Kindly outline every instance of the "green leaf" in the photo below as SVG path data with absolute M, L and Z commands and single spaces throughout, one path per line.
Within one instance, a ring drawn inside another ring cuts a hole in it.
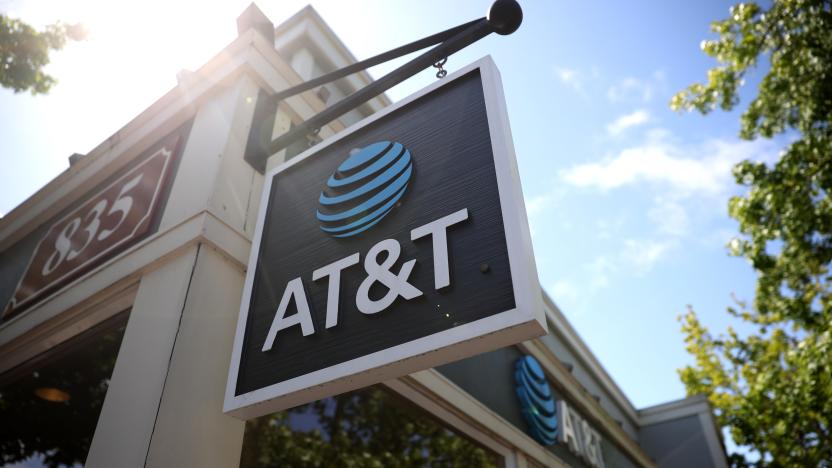
M 712 338 L 691 309 L 680 319 L 687 349 L 695 363 L 678 371 L 689 394 L 705 393 L 714 407 L 719 423 L 729 428 L 736 444 L 747 446 L 759 461 L 754 463 L 735 453 L 729 459 L 734 466 L 768 465 L 789 466 L 822 466 L 832 460 L 832 294 L 830 290 L 832 251 L 832 23 L 832 2 L 817 0 L 783 0 L 761 7 L 753 2 L 732 6 L 727 19 L 712 23 L 711 29 L 719 38 L 701 42 L 703 52 L 717 61 L 703 83 L 695 83 L 671 98 L 671 109 L 708 113 L 718 106 L 726 111 L 737 107 L 744 75 L 750 68 L 766 64 L 767 68 L 759 88 L 741 117 L 740 138 L 769 138 L 787 132 L 796 137 L 772 164 L 743 161 L 734 166 L 734 177 L 746 192 L 729 200 L 728 214 L 739 222 L 740 235 L 729 243 L 729 254 L 746 258 L 757 273 L 757 287 L 752 304 L 738 303 L 728 311 L 734 319 L 756 325 L 753 332 L 741 335 L 731 330 Z

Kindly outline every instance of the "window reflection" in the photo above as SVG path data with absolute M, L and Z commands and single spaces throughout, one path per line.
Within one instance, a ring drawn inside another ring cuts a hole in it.
M 353 466 L 358 467 L 502 467 L 501 458 L 445 426 L 420 408 L 380 387 L 376 386 L 321 400 L 282 412 L 247 421 L 240 466 L 245 468 L 286 466 L 307 467 Z
M 0 465 L 18 467 L 45 467 L 80 466 L 86 459 L 121 341 L 127 317 L 127 313 L 98 326 L 1 376 L 0 383 Z

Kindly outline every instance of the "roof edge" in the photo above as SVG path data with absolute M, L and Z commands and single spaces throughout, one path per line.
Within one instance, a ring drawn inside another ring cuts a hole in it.
M 288 29 L 305 18 L 309 19 L 317 25 L 321 30 L 331 41 L 338 53 L 342 54 L 346 59 L 348 63 L 355 63 L 359 61 L 340 38 L 312 5 L 308 4 L 287 19 L 282 22 L 275 27 L 275 37 L 278 37 Z M 366 85 L 370 84 L 374 79 L 367 70 L 361 70 L 353 75 L 357 77 Z M 392 105 L 392 100 L 388 97 L 386 93 L 382 93 L 372 99 L 379 99 L 384 106 Z
M 655 405 L 638 410 L 638 415 L 642 426 L 650 425 L 658 423 L 681 418 L 702 413 L 712 415 L 712 411 L 709 403 L 705 395 L 694 395 L 687 397 Z
M 638 411 L 641 427 L 664 423 L 688 417 L 696 417 L 701 425 L 715 467 L 727 467 L 725 443 L 722 433 L 718 425 L 711 405 L 706 395 L 702 394 L 697 394 L 680 399 L 648 407 Z

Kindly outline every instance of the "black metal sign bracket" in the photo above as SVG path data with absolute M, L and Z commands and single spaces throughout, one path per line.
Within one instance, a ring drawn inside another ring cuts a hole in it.
M 279 102 L 287 98 L 368 68 L 431 46 L 436 46 L 296 126 L 284 134 L 264 145 L 263 151 L 246 151 L 246 160 L 259 172 L 264 173 L 267 158 L 303 138 L 316 133 L 324 125 L 366 102 L 422 70 L 432 66 L 458 51 L 494 32 L 501 35 L 511 34 L 518 29 L 522 21 L 522 9 L 516 0 L 495 0 L 486 17 L 469 22 L 410 43 L 270 95 L 261 92 L 255 112 L 255 120 L 265 121 L 266 125 L 259 127 L 256 121 L 252 129 L 265 128 L 270 136 L 272 126 L 267 123 L 272 122 Z M 257 143 L 258 138 L 254 131 L 249 137 L 248 146 Z

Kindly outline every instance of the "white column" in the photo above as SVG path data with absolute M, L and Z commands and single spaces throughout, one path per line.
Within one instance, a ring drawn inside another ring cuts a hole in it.
M 292 67 L 298 74 L 302 80 L 306 81 L 313 78 L 315 59 L 311 52 L 305 48 L 301 48 L 294 53 L 290 59 L 290 63 Z
M 87 467 L 135 467 L 144 466 L 171 355 L 196 258 L 197 247 L 192 247 L 188 251 L 143 277 L 133 305 L 112 376 L 86 462 Z
M 249 199 L 259 200 L 259 191 L 256 197 L 250 197 L 254 179 L 263 177 L 242 159 L 257 99 L 257 86 L 247 75 L 241 75 L 235 84 L 218 93 L 204 103 L 196 114 L 169 197 L 161 223 L 160 231 L 173 226 L 207 209 L 234 228 L 244 232 L 247 223 L 254 223 L 248 217 L 251 212 Z M 252 218 L 257 216 L 253 210 Z
M 245 422 L 225 415 L 222 411 L 225 386 L 244 278 L 242 269 L 208 246 L 202 244 L 197 258 L 171 359 L 170 366 L 147 458 L 147 467 L 231 467 L 239 464 Z
M 245 423 L 222 414 L 222 406 L 231 350 L 244 278 L 244 266 L 205 242 L 196 244 L 142 277 L 87 461 L 89 467 L 192 466 L 238 466 Z M 243 154 L 257 96 L 257 85 L 244 73 L 201 103 L 194 120 L 159 228 L 160 233 L 207 212 L 250 239 L 259 204 L 262 177 L 244 161 Z

